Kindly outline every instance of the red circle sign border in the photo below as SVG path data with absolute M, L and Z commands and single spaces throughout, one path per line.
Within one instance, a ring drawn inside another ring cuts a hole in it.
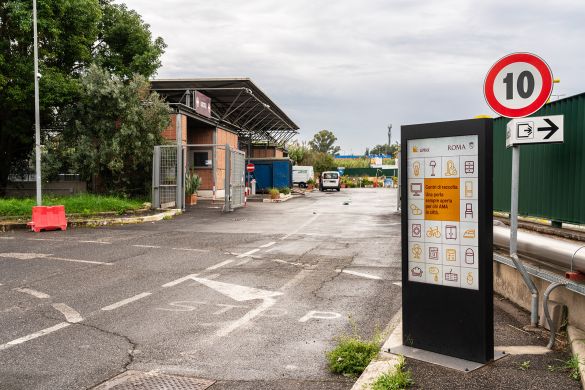
M 255 168 L 255 165 L 250 163 L 251 164 L 247 164 L 246 167 L 247 172 L 252 173 L 250 172 L 254 172 Z
M 487 75 L 484 82 L 484 95 L 487 103 L 493 110 L 504 117 L 515 118 L 521 118 L 532 114 L 540 109 L 548 100 L 552 94 L 553 84 L 553 78 L 552 71 L 548 65 L 542 58 L 530 53 L 512 53 L 500 59 L 492 66 Z M 498 73 L 506 66 L 516 62 L 524 62 L 534 66 L 541 75 L 543 83 L 543 87 L 536 100 L 526 107 L 516 109 L 507 107 L 498 102 L 493 92 L 493 84 Z

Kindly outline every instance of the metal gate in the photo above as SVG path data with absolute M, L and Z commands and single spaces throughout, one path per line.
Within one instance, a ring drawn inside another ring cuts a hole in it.
M 152 208 L 172 208 L 177 206 L 177 168 L 178 164 L 177 153 L 177 145 L 161 145 L 154 148 L 153 161 L 153 190 L 152 197 L 153 201 Z
M 226 191 L 226 199 L 229 193 L 229 202 L 226 201 L 226 211 L 233 211 L 233 209 L 244 206 L 246 201 L 245 196 L 246 185 L 245 182 L 245 153 L 236 149 L 232 149 L 228 147 L 226 154 L 226 167 L 229 167 L 229 175 L 226 171 L 226 178 L 225 189 L 229 188 L 229 192 Z

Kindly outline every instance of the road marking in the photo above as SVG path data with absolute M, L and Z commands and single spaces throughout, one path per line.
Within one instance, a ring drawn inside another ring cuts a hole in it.
M 304 266 L 304 264 L 295 262 L 289 262 L 284 260 L 278 259 L 271 259 L 269 260 L 275 262 L 289 265 L 300 266 L 300 267 Z
M 203 252 L 208 252 L 210 251 L 205 249 L 187 248 L 170 248 L 174 250 L 186 251 Z
M 233 262 L 233 260 L 226 260 L 222 262 L 215 265 L 209 267 L 205 269 L 205 271 L 209 271 L 217 269 L 222 267 Z
M 393 282 L 392 284 L 396 285 L 397 286 L 402 287 L 402 282 Z
M 0 239 L 7 240 L 12 240 L 16 238 L 14 237 L 0 237 Z
M 28 294 L 40 299 L 46 299 L 50 298 L 50 295 L 32 289 L 26 288 L 16 288 L 13 290 Z
M 252 250 L 251 250 L 242 254 L 238 255 L 237 258 L 241 258 L 248 257 L 253 254 L 261 250 L 259 249 L 254 249 Z
M 47 259 L 57 260 L 62 261 L 75 262 L 91 264 L 104 265 L 112 266 L 113 264 L 111 263 L 95 261 L 83 260 L 75 259 L 71 259 L 58 257 L 48 256 Z
M 0 253 L 0 257 L 8 258 L 12 258 L 22 260 L 29 260 L 39 258 L 44 258 L 48 256 L 52 256 L 50 254 L 32 253 Z
M 144 292 L 129 298 L 120 301 L 105 307 L 101 308 L 102 311 L 110 311 L 118 308 L 138 300 L 148 296 L 152 294 L 153 293 L 148 292 Z
M 67 305 L 63 303 L 56 303 L 52 305 L 53 307 L 64 315 L 67 322 L 72 323 L 77 323 L 83 321 L 83 319 L 79 313 L 75 310 Z
M 244 316 L 239 319 L 232 322 L 226 326 L 218 330 L 215 334 L 219 337 L 223 337 L 227 335 L 238 328 L 248 323 L 253 319 L 268 309 L 275 304 L 275 300 L 272 298 L 265 298 L 262 304 L 248 312 Z
M 336 271 L 338 272 L 350 274 L 352 275 L 370 279 L 376 280 L 380 280 L 383 279 L 379 277 L 374 275 L 363 273 L 355 271 L 347 270 L 343 270 L 337 269 Z
M 290 280 L 286 283 L 278 290 L 283 291 L 295 286 L 311 272 L 313 271 L 311 270 L 303 269 L 298 273 Z
M 8 342 L 4 344 L 0 345 L 0 350 L 4 350 L 19 344 L 35 339 L 62 329 L 71 325 L 71 323 L 65 322 L 61 322 L 61 323 L 34 333 L 28 335 Z
M 77 242 L 81 243 L 91 243 L 102 244 L 109 245 L 113 243 L 109 242 L 101 241 L 89 240 L 84 240 L 80 241 Z
M 291 236 L 296 234 L 301 230 L 307 226 L 315 221 L 319 216 L 319 214 L 315 214 L 313 217 L 308 220 L 298 228 L 294 231 L 282 237 L 281 240 L 284 240 L 290 237 Z
M 61 239 L 57 239 L 39 238 L 28 238 L 25 240 L 32 241 L 48 241 L 61 242 L 65 240 Z
M 299 322 L 306 322 L 311 319 L 336 319 L 341 317 L 341 314 L 335 312 L 317 311 L 309 311 L 306 315 L 299 319 Z
M 223 282 L 195 277 L 192 279 L 226 296 L 232 299 L 240 302 L 244 301 L 262 299 L 267 299 L 282 295 L 282 292 L 265 290 Z
M 275 242 L 270 242 L 266 244 L 260 246 L 260 248 L 267 248 L 277 243 Z
M 172 287 L 181 283 L 185 281 L 190 280 L 198 276 L 198 274 L 191 274 L 186 276 L 185 276 L 175 280 L 162 285 L 162 287 Z
M 133 247 L 146 248 L 161 248 L 161 246 L 149 245 L 140 245 L 136 244 L 138 245 L 132 245 Z

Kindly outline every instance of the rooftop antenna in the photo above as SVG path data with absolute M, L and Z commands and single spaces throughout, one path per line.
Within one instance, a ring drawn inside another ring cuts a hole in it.
M 391 145 L 391 134 L 392 124 L 390 124 L 387 126 L 388 130 L 388 145 Z

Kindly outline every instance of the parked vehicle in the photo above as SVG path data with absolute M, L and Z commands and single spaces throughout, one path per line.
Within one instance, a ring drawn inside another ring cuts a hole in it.
M 320 191 L 324 191 L 328 189 L 334 189 L 340 192 L 340 174 L 336 171 L 326 171 L 321 174 L 320 178 L 319 189 Z
M 314 178 L 314 173 L 313 166 L 293 166 L 293 184 L 297 184 L 300 188 L 307 188 L 308 182 L 309 180 Z

